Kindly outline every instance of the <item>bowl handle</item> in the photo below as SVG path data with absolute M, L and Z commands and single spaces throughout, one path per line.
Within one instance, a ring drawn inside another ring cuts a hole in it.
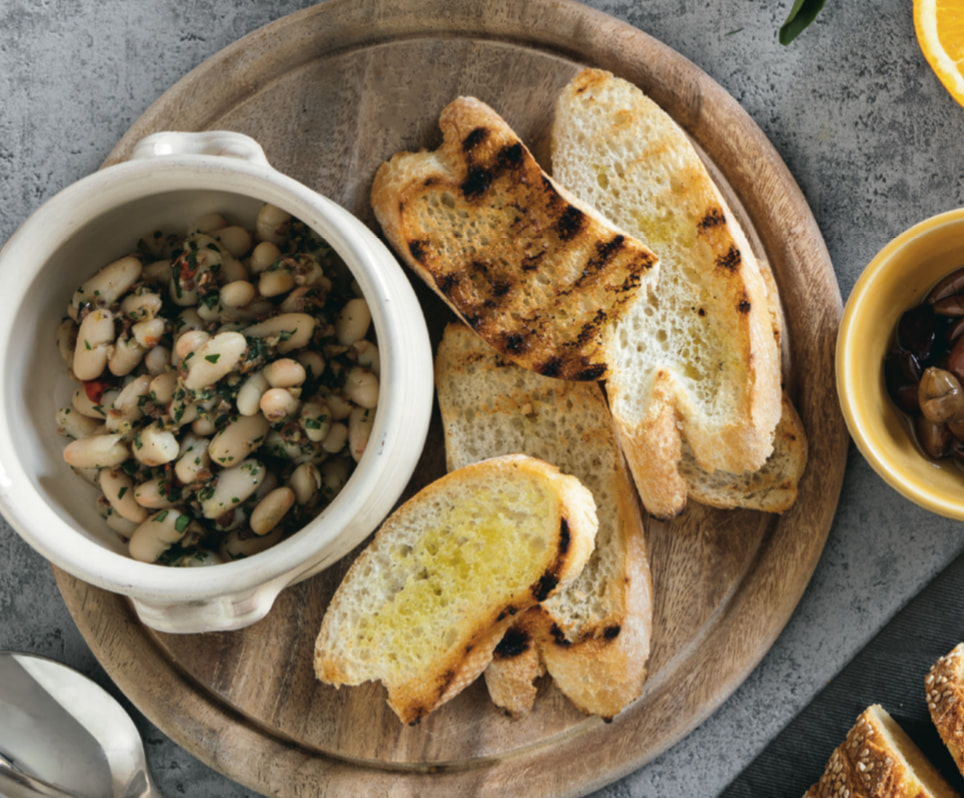
M 162 131 L 147 136 L 139 141 L 133 149 L 130 160 L 162 156 L 181 155 L 208 155 L 237 158 L 264 165 L 270 165 L 260 144 L 249 136 L 232 131 L 212 131 L 196 132 Z
M 157 602 L 134 597 L 129 598 L 141 622 L 156 631 L 175 634 L 187 634 L 238 630 L 257 622 L 267 615 L 279 593 L 288 583 L 288 579 L 262 585 L 245 593 L 228 595 L 212 599 L 177 603 Z

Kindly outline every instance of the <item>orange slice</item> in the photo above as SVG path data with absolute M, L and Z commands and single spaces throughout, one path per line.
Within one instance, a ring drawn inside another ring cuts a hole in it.
M 916 34 L 921 50 L 933 70 L 945 87 L 960 104 L 964 105 L 964 0 L 914 0 L 914 17 Z

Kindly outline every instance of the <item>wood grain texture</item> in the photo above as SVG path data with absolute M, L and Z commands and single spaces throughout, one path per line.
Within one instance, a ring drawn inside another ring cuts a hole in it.
M 438 144 L 437 114 L 454 96 L 472 94 L 489 103 L 509 121 L 544 164 L 553 103 L 558 90 L 584 65 L 600 66 L 636 83 L 670 113 L 695 140 L 727 194 L 736 198 L 760 253 L 772 267 L 786 310 L 790 391 L 811 439 L 811 458 L 796 507 L 780 517 L 745 511 L 715 511 L 694 505 L 673 522 L 647 521 L 655 594 L 654 636 L 650 678 L 640 700 L 609 724 L 579 714 L 550 684 L 543 685 L 529 717 L 511 721 L 493 708 L 480 682 L 412 729 L 399 725 L 378 685 L 336 690 L 314 680 L 311 648 L 328 600 L 351 558 L 283 592 L 269 616 L 246 631 L 170 637 L 139 625 L 127 601 L 57 572 L 58 583 L 74 619 L 105 669 L 138 708 L 175 741 L 220 772 L 259 792 L 284 796 L 381 794 L 426 796 L 514 794 L 511 786 L 524 778 L 528 796 L 582 795 L 637 768 L 684 736 L 718 707 L 747 676 L 785 625 L 813 572 L 837 506 L 848 442 L 833 386 L 833 349 L 842 302 L 822 237 L 791 175 L 761 132 L 732 98 L 695 66 L 639 30 L 569 0 L 547 0 L 450 3 L 437 0 L 330 0 L 257 30 L 196 69 L 164 94 L 118 143 L 107 163 L 123 160 L 140 137 L 160 129 L 234 129 L 257 137 L 275 167 L 332 198 L 373 225 L 367 193 L 376 165 L 396 151 Z M 444 471 L 442 437 L 436 417 L 409 495 Z M 435 341 L 451 314 L 413 278 Z

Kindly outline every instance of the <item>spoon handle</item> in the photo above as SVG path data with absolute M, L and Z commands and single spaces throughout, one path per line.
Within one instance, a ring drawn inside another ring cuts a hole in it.
M 8 796 L 8 798 L 78 798 L 74 794 L 70 793 L 44 781 L 31 776 L 19 770 L 15 769 L 4 759 L 0 756 L 0 795 Z

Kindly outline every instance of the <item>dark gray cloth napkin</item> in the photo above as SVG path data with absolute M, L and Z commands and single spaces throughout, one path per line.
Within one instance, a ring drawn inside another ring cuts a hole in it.
M 880 703 L 895 719 L 959 793 L 964 797 L 964 781 L 933 726 L 927 709 L 924 684 L 926 674 L 935 661 L 964 639 L 964 556 L 959 557 L 914 598 L 859 652 L 829 684 L 768 745 L 757 758 L 721 793 L 721 798 L 800 798 L 820 776 L 833 750 L 841 743 L 859 715 L 869 704 Z

